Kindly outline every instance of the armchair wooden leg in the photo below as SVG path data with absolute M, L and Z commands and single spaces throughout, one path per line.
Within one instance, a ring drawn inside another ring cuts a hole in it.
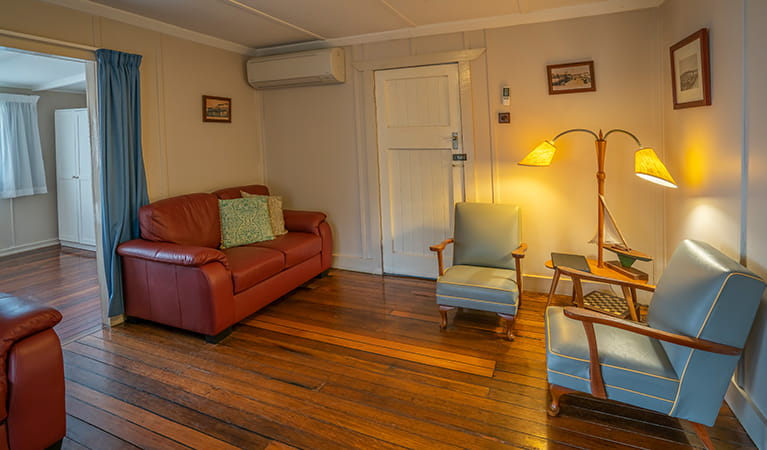
M 553 384 L 549 384 L 549 391 L 550 401 L 549 405 L 547 409 L 547 414 L 551 417 L 555 417 L 559 415 L 560 411 L 560 400 L 563 395 L 570 393 L 576 392 L 576 391 L 557 385 Z
M 510 341 L 514 340 L 513 330 L 513 326 L 515 319 L 515 315 L 511 315 L 499 313 L 496 314 L 505 320 L 506 326 L 506 338 Z
M 451 306 L 438 305 L 441 316 L 441 320 L 440 327 L 441 329 L 445 329 L 447 325 L 447 312 L 452 310 L 456 308 Z
M 706 449 L 710 450 L 714 450 L 714 446 L 711 440 L 706 426 L 702 424 L 696 422 L 688 421 L 693 427 L 698 437 L 702 442 L 706 448 Z

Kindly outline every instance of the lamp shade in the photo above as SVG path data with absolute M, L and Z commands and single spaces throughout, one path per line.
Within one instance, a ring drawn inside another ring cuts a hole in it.
M 556 147 L 552 141 L 543 141 L 522 160 L 517 164 L 527 166 L 549 166 L 556 151 Z
M 653 149 L 648 147 L 643 147 L 636 151 L 635 156 L 635 174 L 644 179 L 666 187 L 677 188 L 676 183 L 665 166 L 660 160 Z

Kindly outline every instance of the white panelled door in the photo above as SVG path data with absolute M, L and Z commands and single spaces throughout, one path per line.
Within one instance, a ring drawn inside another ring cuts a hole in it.
M 463 196 L 462 175 L 462 164 L 453 164 L 453 153 L 462 153 L 459 83 L 457 64 L 440 65 L 376 71 L 375 76 L 382 231 L 383 269 L 386 273 L 435 278 L 437 274 L 436 256 L 427 248 L 451 236 L 454 202 Z
M 96 236 L 91 171 L 91 159 L 90 132 L 87 109 L 63 109 L 55 111 L 55 126 L 59 239 L 63 245 L 95 250 Z

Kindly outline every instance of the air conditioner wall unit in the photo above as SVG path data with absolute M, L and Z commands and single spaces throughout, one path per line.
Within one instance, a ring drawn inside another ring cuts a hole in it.
M 265 89 L 300 86 L 340 83 L 345 81 L 344 48 L 326 48 L 315 50 L 253 58 L 248 60 L 246 64 L 248 81 L 251 86 L 257 89 Z

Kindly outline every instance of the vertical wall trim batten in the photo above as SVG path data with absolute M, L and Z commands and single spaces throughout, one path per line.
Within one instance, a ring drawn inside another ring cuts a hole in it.
M 741 180 L 740 223 L 739 256 L 741 264 L 747 265 L 747 239 L 748 205 L 748 191 L 749 187 L 748 178 L 749 173 L 748 168 L 749 159 L 748 136 L 749 129 L 748 70 L 748 24 L 747 20 L 748 14 L 748 2 L 743 0 L 742 37 L 743 41 L 742 50 L 742 113 L 741 146 Z

